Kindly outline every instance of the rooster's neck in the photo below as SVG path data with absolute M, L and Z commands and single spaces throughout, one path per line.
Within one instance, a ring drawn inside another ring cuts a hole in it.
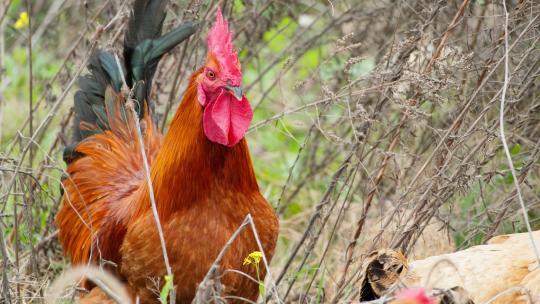
M 152 167 L 153 180 L 157 204 L 161 214 L 169 214 L 178 208 L 186 207 L 202 199 L 209 198 L 225 191 L 230 191 L 246 193 L 259 191 L 253 170 L 246 140 L 242 139 L 238 144 L 230 148 L 209 141 L 204 133 L 202 123 L 204 110 L 197 99 L 195 76 L 192 80 L 178 109 L 172 121 L 168 132 Z

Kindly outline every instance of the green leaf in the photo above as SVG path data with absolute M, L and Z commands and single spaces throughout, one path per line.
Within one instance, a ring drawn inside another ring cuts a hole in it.
M 274 53 L 280 52 L 288 45 L 291 40 L 291 38 L 296 31 L 297 26 L 290 17 L 284 17 L 278 24 L 276 27 L 271 29 L 263 34 L 263 37 L 266 42 L 268 42 L 269 49 Z
M 514 183 L 514 181 L 513 176 L 511 172 L 509 172 L 509 174 L 508 172 L 504 178 L 504 182 L 508 185 L 510 185 Z
M 319 63 L 320 59 L 319 57 L 320 51 L 317 49 L 311 49 L 305 53 L 301 61 L 305 66 L 306 68 L 313 69 L 317 67 Z
M 164 284 L 160 293 L 160 302 L 163 304 L 167 304 L 167 299 L 170 292 L 173 287 L 173 277 L 168 275 L 164 277 L 165 281 L 165 284 Z
M 367 58 L 355 64 L 350 68 L 350 72 L 353 79 L 357 79 L 364 76 L 368 75 L 375 67 L 375 62 L 373 58 Z
M 320 60 L 320 52 L 319 48 L 315 48 L 307 51 L 301 58 L 299 64 L 298 77 L 303 78 L 307 77 L 312 70 L 316 69 L 319 64 Z
M 324 294 L 325 276 L 324 265 L 320 276 L 320 280 L 317 286 L 316 293 L 316 299 L 315 303 L 322 303 L 322 301 Z
M 266 293 L 265 291 L 265 287 L 264 282 L 263 284 L 260 280 L 259 282 L 259 292 L 262 298 L 265 298 Z
M 289 205 L 287 209 L 288 209 L 288 215 L 295 215 L 301 212 L 303 208 L 302 207 L 301 205 L 295 202 L 290 204 Z
M 233 7 L 234 13 L 239 14 L 243 13 L 245 10 L 245 6 L 242 0 L 235 0 L 233 3 Z
M 510 149 L 511 155 L 516 155 L 520 153 L 522 148 L 520 144 L 517 144 L 515 145 Z

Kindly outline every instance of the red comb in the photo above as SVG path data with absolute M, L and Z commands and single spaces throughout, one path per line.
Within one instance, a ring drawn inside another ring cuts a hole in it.
M 213 26 L 208 33 L 208 46 L 209 52 L 211 52 L 220 64 L 222 75 L 227 79 L 231 81 L 231 85 L 236 86 L 240 86 L 242 77 L 238 57 L 236 51 L 234 51 L 232 41 L 232 32 L 229 31 L 228 26 L 228 22 L 224 19 L 220 8 L 218 8 L 216 15 L 216 19 Z
M 425 289 L 421 288 L 409 288 L 399 292 L 396 296 L 396 299 L 403 300 L 413 300 L 419 303 L 420 304 L 434 304 L 435 302 L 434 300 L 427 295 Z

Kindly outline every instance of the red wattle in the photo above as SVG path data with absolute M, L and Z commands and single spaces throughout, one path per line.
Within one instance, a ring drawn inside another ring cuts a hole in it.
M 209 140 L 230 147 L 236 145 L 244 136 L 248 128 L 253 116 L 253 112 L 247 99 L 244 95 L 241 101 L 237 100 L 231 95 L 222 90 L 215 100 L 208 102 L 204 110 L 203 119 L 203 126 L 205 134 Z

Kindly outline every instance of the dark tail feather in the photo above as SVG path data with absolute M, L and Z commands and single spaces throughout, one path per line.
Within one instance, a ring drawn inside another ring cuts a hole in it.
M 196 23 L 192 22 L 185 23 L 168 33 L 162 36 L 161 35 L 163 24 L 166 14 L 166 8 L 167 0 L 136 0 L 134 6 L 124 41 L 124 59 L 128 73 L 126 79 L 127 84 L 134 89 L 134 96 L 137 101 L 144 100 L 150 100 L 149 95 L 151 91 L 152 80 L 161 57 L 175 46 L 193 34 L 196 28 Z M 139 107 L 138 112 L 141 116 L 144 107 Z M 153 105 L 149 101 L 151 110 Z
M 136 0 L 134 4 L 132 12 L 125 35 L 124 42 L 124 59 L 128 71 L 132 70 L 131 66 L 133 54 L 138 45 L 142 42 L 148 39 L 154 39 L 160 36 L 162 32 L 162 28 L 166 13 L 165 12 L 167 1 L 161 0 Z M 126 78 L 127 84 L 131 87 L 133 84 L 133 76 L 131 72 L 129 72 Z
M 152 80 L 161 57 L 175 46 L 190 37 L 195 31 L 197 26 L 196 22 L 187 22 L 161 37 L 162 28 L 165 17 L 167 0 L 136 0 L 125 36 L 124 47 L 124 61 L 120 71 L 113 53 L 102 51 L 96 51 L 91 57 L 88 64 L 89 74 L 80 77 L 79 82 L 80 90 L 75 94 L 74 101 L 75 121 L 73 143 L 67 146 L 64 151 L 64 159 L 68 164 L 81 156 L 75 151 L 78 143 L 85 138 L 112 129 L 106 116 L 109 106 L 106 101 L 105 92 L 109 86 L 116 92 L 120 92 L 124 77 L 129 88 L 133 90 L 137 108 L 138 116 L 142 119 L 146 105 L 152 111 L 154 106 L 149 98 Z
M 150 96 L 152 80 L 157 68 L 159 61 L 164 54 L 168 52 L 180 42 L 188 38 L 194 33 L 197 24 L 193 22 L 187 22 L 168 33 L 158 38 L 144 40 L 138 44 L 136 48 L 132 51 L 129 57 L 131 61 L 129 64 L 130 68 L 130 80 L 134 89 L 134 95 L 136 100 L 150 100 Z M 143 108 L 139 108 L 139 115 L 141 115 Z M 151 102 L 150 107 L 151 110 L 153 105 Z

